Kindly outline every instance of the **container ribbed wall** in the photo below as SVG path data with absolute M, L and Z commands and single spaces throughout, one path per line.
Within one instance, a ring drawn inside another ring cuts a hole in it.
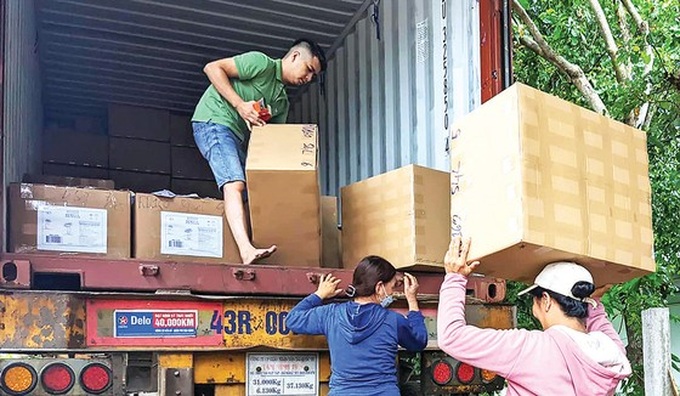
M 6 0 L 5 7 L 4 77 L 4 117 L 3 121 L 4 144 L 4 170 L 5 183 L 20 181 L 24 173 L 40 173 L 41 156 L 40 141 L 43 122 L 43 110 L 41 96 L 41 81 L 38 52 L 38 38 L 34 4 L 34 0 Z
M 372 6 L 331 57 L 326 74 L 325 95 L 321 96 L 316 83 L 293 100 L 289 122 L 318 123 L 320 128 L 320 161 L 322 172 L 322 189 L 325 194 L 337 195 L 340 187 L 411 163 L 448 170 L 446 147 L 449 123 L 470 111 L 480 104 L 479 47 L 479 8 L 476 0 L 436 1 L 406 0 L 384 0 L 379 3 L 379 25 L 372 21 Z M 381 39 L 376 36 L 376 26 L 380 27 Z

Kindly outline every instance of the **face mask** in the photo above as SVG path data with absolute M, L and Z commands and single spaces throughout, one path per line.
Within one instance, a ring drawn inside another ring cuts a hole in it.
M 391 304 L 393 303 L 395 299 L 394 298 L 392 295 L 388 295 L 386 292 L 385 288 L 383 286 L 384 294 L 385 292 L 385 297 L 381 299 L 380 304 L 382 307 L 386 308 Z

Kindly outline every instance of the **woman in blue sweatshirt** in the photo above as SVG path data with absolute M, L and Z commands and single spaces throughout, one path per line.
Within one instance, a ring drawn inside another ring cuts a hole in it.
M 328 341 L 331 358 L 330 396 L 398 396 L 396 357 L 399 345 L 410 351 L 422 351 L 427 345 L 427 332 L 422 314 L 419 309 L 416 297 L 418 286 L 417 279 L 410 274 L 404 273 L 404 293 L 408 302 L 409 312 L 406 317 L 385 308 L 394 300 L 392 295 L 397 281 L 397 272 L 392 264 L 379 256 L 368 256 L 362 260 L 354 271 L 352 284 L 345 290 L 338 288 L 340 280 L 329 274 L 322 276 L 317 291 L 304 299 L 293 308 L 286 318 L 287 327 L 298 334 L 325 335 Z M 344 290 L 353 301 L 323 305 L 323 300 L 340 295 Z

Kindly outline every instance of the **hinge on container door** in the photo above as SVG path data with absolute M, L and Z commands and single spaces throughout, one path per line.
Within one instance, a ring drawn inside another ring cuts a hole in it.
M 380 23 L 380 13 L 379 6 L 380 0 L 373 0 L 373 10 L 371 15 L 371 19 L 375 25 L 376 31 L 376 37 L 379 42 L 381 40 Z
M 160 390 L 162 396 L 194 396 L 193 379 L 193 369 L 189 368 L 166 368 L 164 371 L 163 380 L 164 380 Z

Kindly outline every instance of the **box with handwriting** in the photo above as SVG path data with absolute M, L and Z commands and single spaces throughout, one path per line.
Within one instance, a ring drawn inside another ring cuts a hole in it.
M 278 246 L 277 252 L 269 258 L 258 262 L 301 267 L 319 267 L 321 256 L 321 216 L 318 165 L 318 130 L 316 125 L 279 124 L 253 128 L 250 139 L 246 167 L 246 174 L 253 241 L 256 246 L 265 247 L 274 244 Z

